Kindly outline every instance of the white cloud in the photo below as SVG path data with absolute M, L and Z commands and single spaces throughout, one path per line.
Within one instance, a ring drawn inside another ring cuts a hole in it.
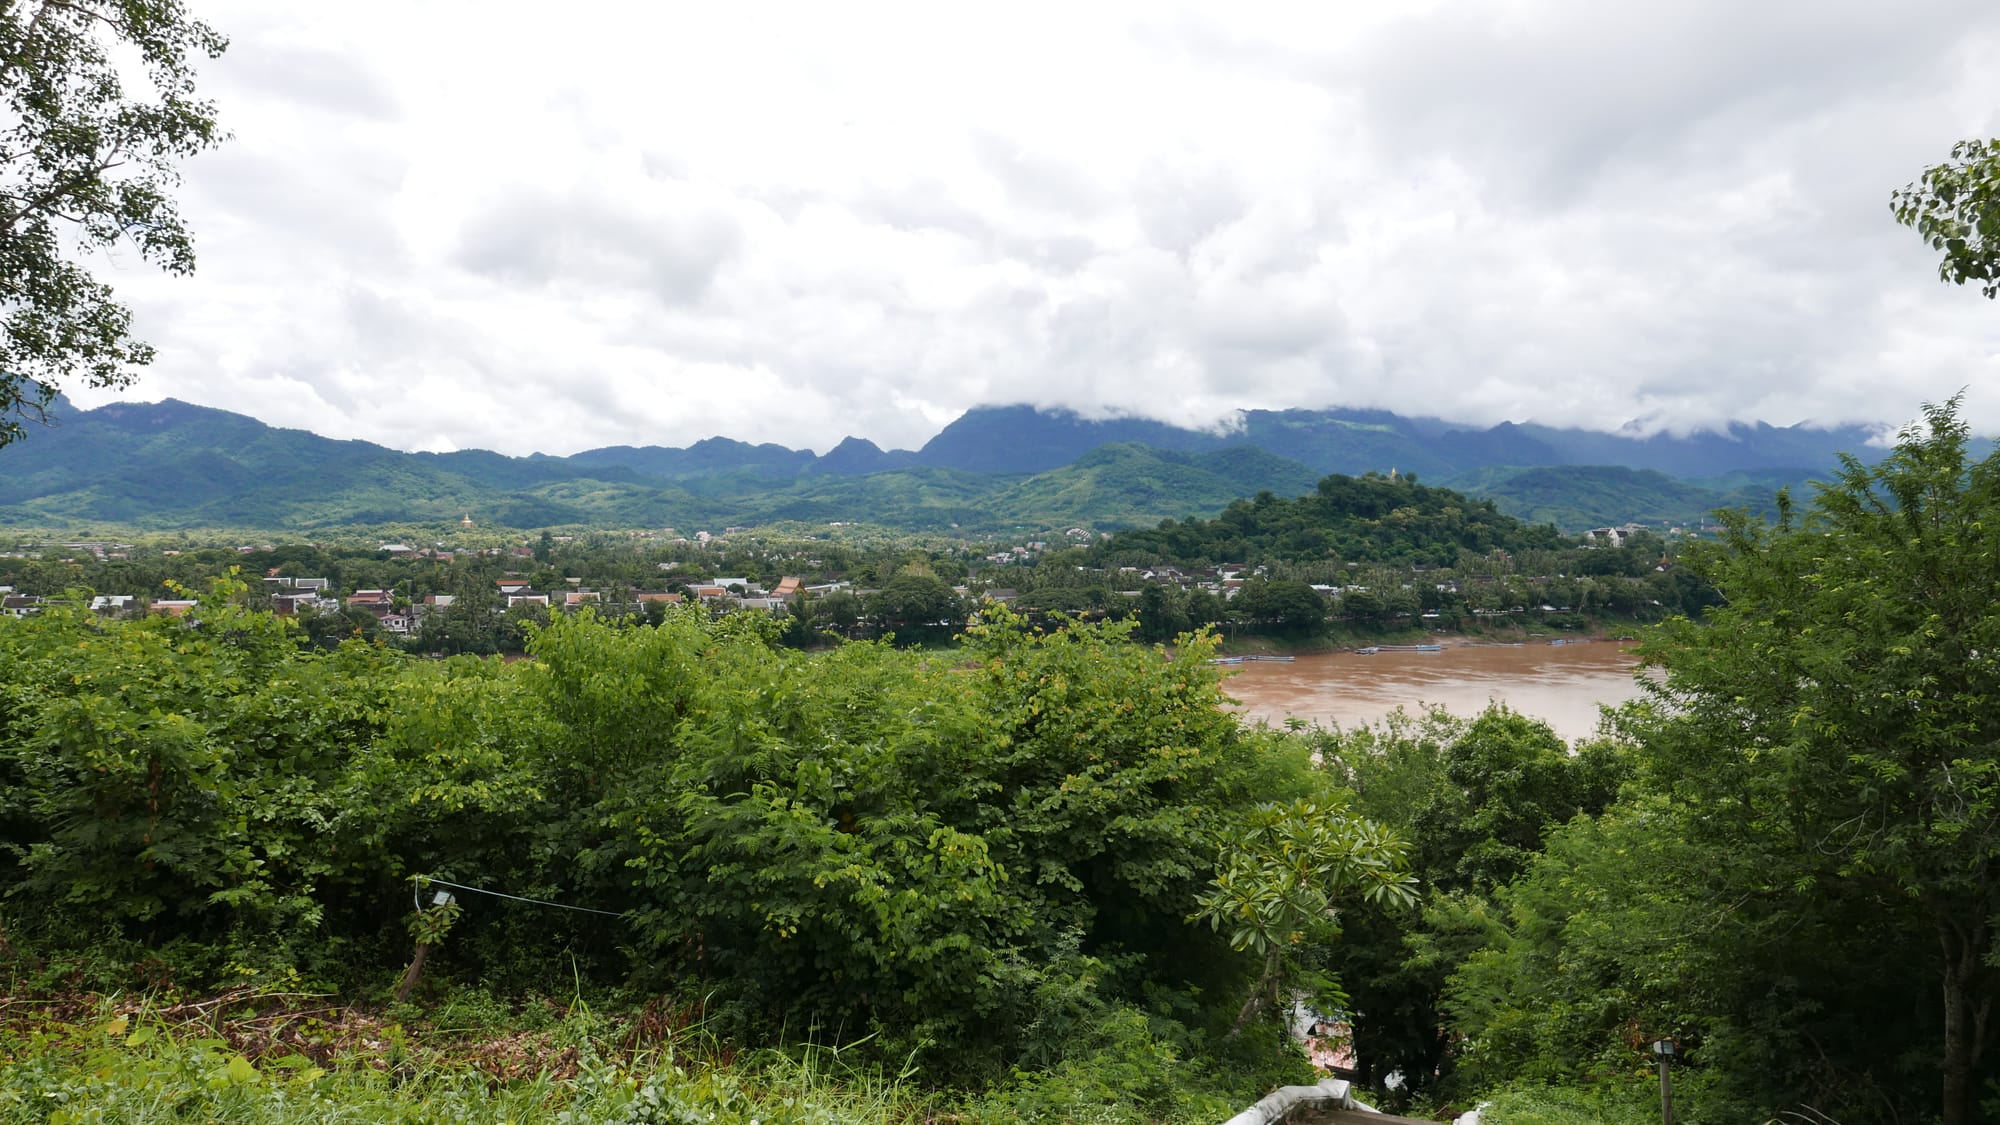
M 136 392 L 242 410 L 272 422 L 403 447 L 567 451 L 607 444 L 683 444 L 714 434 L 826 449 L 848 433 L 912 447 L 969 405 L 1017 400 L 1210 424 L 1240 407 L 1364 405 L 1482 424 L 1513 418 L 1605 428 L 1684 429 L 1736 420 L 1897 421 L 1967 385 L 1974 424 L 1999 430 L 2000 306 L 1937 283 L 1928 251 L 1889 219 L 1886 196 L 1963 136 L 2000 133 L 2000 10 L 1978 0 L 1681 5 L 1640 9 L 1564 0 L 1386 5 L 1024 5 L 977 15 L 945 5 L 603 6 L 558 19 L 546 5 L 370 2 L 310 7 L 213 0 L 200 13 L 235 39 L 205 79 L 236 139 L 189 164 L 183 203 L 202 259 L 193 279 L 159 278 L 129 260 L 104 263 L 161 355 Z

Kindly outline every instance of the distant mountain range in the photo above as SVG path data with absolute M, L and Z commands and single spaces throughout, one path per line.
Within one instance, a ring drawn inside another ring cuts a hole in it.
M 1492 499 L 1508 513 L 1571 530 L 1626 522 L 1689 523 L 1718 505 L 1767 508 L 1775 488 L 1827 475 L 1843 450 L 1867 460 L 1880 455 L 1868 430 L 1733 425 L 1727 432 L 1644 438 L 1510 423 L 1480 430 L 1372 410 L 1249 411 L 1227 432 L 1192 430 L 1144 419 L 1091 420 L 1069 411 L 998 405 L 971 409 L 917 451 L 887 450 L 853 437 L 824 454 L 714 436 L 686 448 L 611 446 L 567 456 L 509 457 L 489 452 L 413 453 L 270 426 L 236 413 L 168 400 L 78 411 L 59 403 L 60 424 L 0 450 L 0 526 L 309 529 L 341 525 L 443 522 L 469 514 L 482 524 L 525 528 L 577 525 L 701 528 L 847 520 L 907 529 L 997 531 L 1079 525 L 1110 529 L 1217 512 L 1231 499 L 1260 492 L 1301 495 L 1323 475 L 1395 471 Z

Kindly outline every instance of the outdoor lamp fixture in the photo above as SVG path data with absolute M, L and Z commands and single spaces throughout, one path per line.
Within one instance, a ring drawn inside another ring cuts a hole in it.
M 1677 1055 L 1677 1045 L 1671 1039 L 1660 1039 L 1651 1043 L 1651 1050 L 1656 1059 L 1661 1087 L 1661 1100 L 1664 1125 L 1672 1125 L 1673 1119 L 1669 1070 L 1670 1063 Z

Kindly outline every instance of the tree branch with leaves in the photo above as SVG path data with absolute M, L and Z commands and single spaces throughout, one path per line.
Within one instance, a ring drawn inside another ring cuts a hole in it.
M 1939 269 L 1940 280 L 1955 284 L 1977 282 L 1987 299 L 2000 297 L 2000 139 L 1961 141 L 1953 147 L 1950 161 L 1927 169 L 1918 180 L 1892 193 L 1892 208 L 1897 221 L 1916 230 L 1933 249 L 1944 252 Z
M 1288 803 L 1268 803 L 1251 810 L 1240 824 L 1221 834 L 1219 867 L 1209 889 L 1200 895 L 1192 919 L 1227 935 L 1232 948 L 1261 956 L 1262 966 L 1230 1033 L 1241 1033 L 1261 1012 L 1283 1009 L 1285 995 L 1303 983 L 1326 985 L 1332 982 L 1311 979 L 1295 952 L 1311 939 L 1332 937 L 1338 903 L 1354 900 L 1410 906 L 1415 900 L 1414 879 L 1406 869 L 1407 846 L 1386 828 L 1350 812 L 1343 800 L 1299 800 Z
M 155 353 L 130 335 L 131 311 L 77 260 L 80 254 L 130 244 L 142 259 L 179 276 L 194 270 L 192 240 L 173 200 L 180 162 L 225 140 L 212 104 L 195 96 L 195 60 L 220 57 L 227 40 L 191 16 L 178 0 L 0 0 L 0 448 L 24 435 L 23 419 L 44 421 L 62 381 L 75 378 L 90 386 L 127 386 Z M 127 51 L 136 53 L 143 83 L 117 59 Z

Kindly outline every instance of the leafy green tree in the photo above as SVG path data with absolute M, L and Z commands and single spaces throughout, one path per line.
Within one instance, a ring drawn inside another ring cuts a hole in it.
M 501 604 L 500 597 L 492 583 L 469 571 L 456 571 L 446 589 L 452 601 L 442 608 L 426 607 L 414 639 L 415 650 L 451 655 L 460 654 L 490 655 L 499 652 Z
M 1422 915 L 1358 908 L 1346 918 L 1347 936 L 1335 949 L 1332 964 L 1353 1000 L 1355 1045 L 1364 1079 L 1400 1071 L 1409 1090 L 1427 1092 L 1451 1074 L 1457 1040 L 1440 1003 L 1449 975 L 1484 942 L 1485 934 L 1459 915 L 1516 878 L 1542 849 L 1550 833 L 1578 815 L 1598 815 L 1614 800 L 1627 770 L 1616 746 L 1600 742 L 1581 745 L 1574 753 L 1545 725 L 1496 705 L 1469 722 L 1438 712 L 1320 740 L 1320 755 L 1328 770 L 1357 793 L 1357 810 L 1396 829 L 1410 842 L 1412 876 L 1428 907 Z
M 1459 901 L 1458 921 L 1488 931 L 1487 946 L 1454 972 L 1447 1000 L 1479 1074 L 1558 1078 L 1618 1074 L 1647 1035 L 1683 1038 L 1715 1120 L 1755 1119 L 1800 1106 L 1838 1118 L 1978 1120 L 1980 1089 L 1993 1072 L 1987 1029 L 2000 984 L 1994 919 L 2000 914 L 2000 763 L 1989 702 L 2000 695 L 2000 607 L 2000 460 L 1972 461 L 1955 401 L 1927 412 L 1873 468 L 1851 460 L 1802 515 L 1783 499 L 1777 524 L 1731 515 L 1719 544 L 1686 560 L 1720 596 L 1701 624 L 1679 617 L 1657 629 L 1642 651 L 1659 672 L 1656 703 L 1627 715 L 1639 772 L 1625 801 L 1596 822 L 1581 819 L 1546 835 L 1544 851 L 1490 903 Z
M 0 136 L 0 323 L 0 447 L 24 435 L 20 418 L 42 418 L 63 380 L 76 376 L 92 387 L 127 385 L 152 357 L 152 348 L 129 337 L 130 311 L 74 258 L 73 247 L 102 250 L 129 243 L 141 258 L 179 275 L 195 268 L 191 240 L 172 200 L 178 162 L 220 142 L 213 106 L 195 97 L 195 60 L 220 56 L 226 40 L 188 15 L 180 0 L 21 0 L 0 15 L 0 94 L 8 112 Z M 145 76 L 139 92 L 130 91 L 128 57 Z
M 1406 846 L 1384 827 L 1350 813 L 1343 800 L 1299 800 L 1288 804 L 1268 803 L 1251 810 L 1221 833 L 1222 854 L 1209 889 L 1198 897 L 1194 918 L 1227 935 L 1231 948 L 1251 952 L 1261 960 L 1261 968 L 1231 1030 L 1240 1033 L 1260 1012 L 1283 1011 L 1285 996 L 1305 977 L 1295 951 L 1312 935 L 1328 941 L 1335 932 L 1336 906 L 1345 900 L 1408 907 L 1414 900 L 1413 880 L 1406 874 Z M 1315 993 L 1326 994 L 1332 982 L 1319 978 Z
M 1325 624 L 1327 613 L 1325 600 L 1308 584 L 1296 581 L 1258 578 L 1245 583 L 1231 603 L 1231 610 L 1248 627 L 1294 636 L 1306 636 L 1318 630 Z
M 1934 250 L 1943 252 L 1939 278 L 1952 284 L 1978 283 L 1986 298 L 2000 297 L 2000 139 L 1976 140 L 1959 141 L 1951 150 L 1951 161 L 1927 169 L 1919 180 L 1892 194 L 1892 208 L 1897 221 L 1916 230 Z
M 1226 608 L 1223 602 L 1213 591 L 1197 588 L 1187 592 L 1185 601 L 1187 617 L 1191 628 L 1200 628 L 1221 623 L 1226 617 Z
M 1771 1005 L 1786 999 L 1756 977 L 1771 966 L 1769 956 L 1753 957 L 1767 942 L 1745 913 L 1709 900 L 1699 885 L 1720 860 L 1724 876 L 1747 876 L 1747 866 L 1684 839 L 1682 819 L 1667 801 L 1642 796 L 1597 820 L 1581 819 L 1553 833 L 1525 875 L 1490 897 L 1466 896 L 1436 900 L 1427 914 L 1473 939 L 1473 949 L 1446 969 L 1450 981 L 1440 1002 L 1462 1044 L 1454 1060 L 1459 1080 L 1477 1090 L 1518 1081 L 1558 1083 L 1611 1080 L 1630 1072 L 1644 1037 L 1675 1036 L 1699 1063 L 1718 1042 L 1729 991 L 1742 989 L 1756 1003 Z M 1759 1067 L 1775 1061 L 1757 1051 L 1722 1057 L 1762 1076 L 1796 1076 L 1794 1066 Z M 1759 1114 L 1702 1115 L 1701 1120 L 1764 1120 L 1772 1107 Z
M 876 593 L 868 599 L 868 610 L 882 630 L 895 632 L 906 639 L 938 641 L 946 639 L 965 622 L 966 612 L 963 600 L 943 581 L 927 574 L 903 573 L 892 578 Z
M 766 638 L 696 612 L 676 613 L 659 629 L 618 629 L 585 614 L 555 619 L 534 638 L 535 663 L 521 665 L 552 727 L 542 787 L 562 798 L 549 834 L 589 876 L 594 901 L 631 900 L 639 945 L 658 972 L 706 977 L 752 1020 L 919 1030 L 954 1067 L 975 1068 L 1027 1051 L 1039 1019 L 1058 1019 L 1078 986 L 1123 996 L 1210 983 L 1233 994 L 1255 972 L 1185 917 L 1216 861 L 1211 830 L 1267 797 L 1327 796 L 1300 747 L 1280 747 L 1246 734 L 1224 710 L 1207 640 L 1193 641 L 1193 659 L 1170 660 L 1125 640 L 1129 625 L 1037 632 L 997 607 L 969 630 L 964 659 L 942 662 L 876 644 L 853 644 L 813 656 L 769 646 Z M 1075 980 L 1089 958 L 1118 969 L 1101 987 Z
M 1388 603 L 1379 595 L 1368 589 L 1354 589 L 1342 592 L 1339 602 L 1339 610 L 1343 616 L 1364 624 L 1380 624 L 1387 621 L 1392 611 Z
M 285 951 L 322 929 L 329 884 L 367 878 L 384 857 L 366 850 L 340 851 L 372 804 L 350 801 L 348 758 L 367 743 L 393 689 L 396 653 L 359 644 L 331 654 L 296 647 L 286 621 L 231 605 L 228 586 L 221 584 L 186 617 L 104 621 L 77 605 L 58 605 L 44 615 L 0 629 L 0 821 L 6 825 L 0 887 L 42 924 L 76 933 L 153 934 L 159 941 L 183 936 L 229 951 Z
M 843 637 L 851 637 L 865 610 L 861 599 L 848 590 L 840 589 L 829 593 L 817 601 L 816 618 L 825 622 Z
M 1177 589 L 1158 583 L 1149 583 L 1143 589 L 1138 600 L 1138 622 L 1136 634 L 1141 640 L 1151 643 L 1165 643 L 1193 627 L 1185 607 L 1185 595 Z
M 782 642 L 790 647 L 804 649 L 823 643 L 828 636 L 818 625 L 819 617 L 816 611 L 816 599 L 801 593 L 792 599 L 784 608 Z
M 1594 816 L 1603 812 L 1615 798 L 1628 770 L 1616 743 L 1588 742 L 1571 751 L 1548 725 L 1495 704 L 1443 748 L 1437 783 L 1415 811 L 1415 834 L 1427 883 L 1438 890 L 1487 892 L 1510 883 L 1542 849 L 1548 833 L 1580 814 Z
M 1818 895 L 1783 886 L 1788 865 L 1769 851 L 1717 846 L 1704 808 L 1636 789 L 1602 817 L 1578 819 L 1555 831 L 1523 876 L 1488 899 L 1446 899 L 1426 914 L 1447 914 L 1460 933 L 1486 940 L 1452 972 L 1445 1002 L 1462 1042 L 1457 1062 L 1461 1089 L 1522 1082 L 1650 1085 L 1636 1063 L 1651 1040 L 1666 1034 L 1681 1042 L 1687 1067 L 1676 1079 L 1678 1118 L 1700 1123 L 1779 1120 L 1937 1120 L 1935 973 L 1922 954 L 1931 939 L 1902 912 L 1860 895 Z
M 1172 660 L 1128 641 L 1130 622 L 1033 631 L 1025 619 L 995 607 L 966 632 L 965 652 L 977 670 L 971 688 L 982 750 L 960 767 L 964 786 L 953 790 L 954 824 L 978 829 L 1007 871 L 1021 873 L 1019 892 L 1035 903 L 1036 949 L 1053 949 L 1071 928 L 1088 934 L 1084 953 L 1130 957 L 1141 980 L 1156 986 L 1197 984 L 1217 996 L 1238 993 L 1241 969 L 1186 918 L 1190 905 L 1215 869 L 1215 832 L 1264 801 L 1335 800 L 1326 782 L 1307 767 L 1309 748 L 1290 740 L 1246 733 L 1226 710 L 1216 670 L 1206 664 L 1216 642 L 1210 636 L 1194 636 Z
M 321 613 L 309 608 L 300 612 L 298 618 L 305 643 L 324 649 L 335 649 L 346 641 L 355 639 L 370 640 L 379 638 L 382 634 L 380 622 L 373 614 L 357 607 L 344 606 L 330 613 Z
M 1726 598 L 1701 624 L 1673 621 L 1642 651 L 1664 672 L 1662 717 L 1647 731 L 1649 779 L 1657 790 L 1705 811 L 1705 837 L 1719 850 L 1770 857 L 1769 884 L 1777 894 L 1866 900 L 1928 936 L 1926 955 L 1941 1002 L 1938 1041 L 1944 1122 L 1959 1125 L 1975 1119 L 1978 1075 L 1989 1051 L 1986 1030 L 2000 986 L 1995 923 L 2000 917 L 2000 737 L 1990 704 L 2000 692 L 2000 456 L 1972 463 L 1956 399 L 1926 408 L 1924 424 L 1903 433 L 1892 455 L 1871 468 L 1850 458 L 1802 522 L 1768 526 L 1739 516 L 1728 519 L 1721 550 L 1694 560 Z M 1915 945 L 1883 956 L 1915 956 Z
M 501 615 L 495 628 L 497 646 L 501 652 L 519 652 L 527 650 L 535 630 L 549 623 L 552 615 L 549 608 L 538 603 L 521 602 L 505 609 Z

